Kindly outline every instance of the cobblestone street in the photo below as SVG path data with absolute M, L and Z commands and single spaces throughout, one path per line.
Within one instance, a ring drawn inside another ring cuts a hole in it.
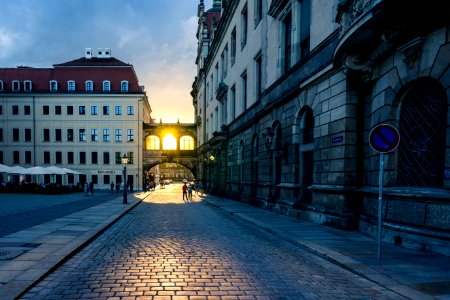
M 204 203 L 194 195 L 194 201 L 182 202 L 181 185 L 170 185 L 165 189 L 154 192 L 102 235 L 48 276 L 25 295 L 22 299 L 133 299 L 137 298 L 158 299 L 400 299 L 399 295 L 355 275 L 261 230 L 235 222 L 230 216 Z

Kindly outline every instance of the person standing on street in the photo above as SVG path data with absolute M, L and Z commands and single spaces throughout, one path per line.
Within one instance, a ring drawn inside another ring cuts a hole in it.
M 114 182 L 111 182 L 110 186 L 111 192 L 112 194 L 114 190 Z
M 182 188 L 183 196 L 183 202 L 186 198 L 186 200 L 190 200 L 188 198 L 187 192 L 188 188 L 186 184 L 185 182 Z
M 94 194 L 94 185 L 92 181 L 89 183 L 89 187 L 90 195 L 92 198 Z

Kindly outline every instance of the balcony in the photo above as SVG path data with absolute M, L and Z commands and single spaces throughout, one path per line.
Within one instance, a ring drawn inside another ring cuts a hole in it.
M 336 64 L 349 62 L 352 64 L 364 62 L 370 64 L 377 63 L 385 58 L 398 48 L 441 27 L 447 26 L 450 15 L 450 1 L 430 0 L 426 2 L 420 1 L 396 0 L 340 0 L 338 7 L 335 21 L 341 25 L 341 29 L 339 41 L 335 49 L 333 59 Z

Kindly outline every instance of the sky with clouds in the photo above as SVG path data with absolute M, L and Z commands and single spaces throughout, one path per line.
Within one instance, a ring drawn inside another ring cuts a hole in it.
M 196 15 L 199 0 L 13 0 L 0 0 L 0 67 L 14 67 L 18 66 L 45 67 L 83 57 L 85 48 L 111 48 L 112 55 L 116 58 L 133 65 L 141 85 L 145 86 L 152 110 L 152 117 L 163 122 L 194 122 L 194 112 L 190 93 L 196 72 L 195 60 L 197 48 L 196 32 L 198 19 Z M 205 0 L 206 9 L 211 7 L 213 0 Z

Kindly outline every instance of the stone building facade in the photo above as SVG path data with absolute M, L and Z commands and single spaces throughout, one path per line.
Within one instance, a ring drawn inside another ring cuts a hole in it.
M 211 192 L 270 209 L 285 214 L 340 228 L 359 230 L 373 237 L 377 234 L 379 160 L 381 156 L 369 146 L 369 133 L 377 124 L 389 124 L 397 127 L 401 135 L 399 148 L 385 155 L 384 199 L 382 208 L 384 241 L 408 247 L 450 254 L 450 122 L 448 106 L 450 93 L 450 4 L 444 1 L 430 1 L 426 6 L 406 1 L 380 0 L 230 0 L 214 2 L 213 8 L 206 11 L 202 0 L 198 6 L 198 55 L 196 61 L 198 68 L 192 91 L 197 123 L 198 161 L 199 178 Z

